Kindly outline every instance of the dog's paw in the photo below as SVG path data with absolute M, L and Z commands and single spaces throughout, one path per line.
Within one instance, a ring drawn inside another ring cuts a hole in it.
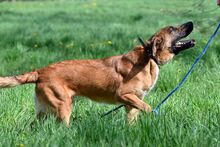
M 152 109 L 150 105 L 149 104 L 146 108 L 145 106 L 145 110 L 147 113 L 151 113 L 152 111 Z

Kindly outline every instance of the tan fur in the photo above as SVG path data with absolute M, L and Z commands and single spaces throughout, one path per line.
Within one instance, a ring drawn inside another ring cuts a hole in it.
M 0 77 L 0 87 L 12 87 L 21 84 L 32 83 L 36 83 L 36 95 L 35 99 L 37 116 L 40 117 L 48 113 L 52 113 L 59 119 L 69 124 L 72 106 L 72 101 L 75 95 L 80 95 L 85 96 L 95 101 L 113 104 L 121 103 L 126 105 L 126 110 L 128 114 L 128 121 L 130 122 L 134 120 L 140 110 L 147 112 L 152 112 L 151 107 L 146 103 L 143 100 L 144 95 L 153 87 L 156 82 L 159 71 L 158 66 L 155 61 L 146 55 L 146 52 L 142 46 L 136 46 L 134 49 L 123 55 L 109 57 L 109 58 L 93 60 L 72 60 L 55 63 L 29 73 L 26 73 L 22 75 L 11 77 Z M 163 64 L 172 59 L 174 55 L 170 50 L 172 35 L 169 31 L 168 27 L 161 30 L 153 36 L 147 41 L 147 45 L 152 48 L 155 57 L 159 64 Z
M 31 83 L 35 83 L 37 81 L 38 77 L 38 73 L 35 71 L 27 73 L 26 73 L 22 75 L 17 76 L 5 77 L 0 77 L 0 88 L 5 88 L 12 87 L 22 84 Z
M 3 88 L 12 87 L 22 84 L 14 77 L 0 77 L 0 87 Z

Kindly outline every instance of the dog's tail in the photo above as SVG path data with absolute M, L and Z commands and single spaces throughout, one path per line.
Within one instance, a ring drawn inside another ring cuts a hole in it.
M 0 88 L 5 88 L 12 87 L 23 84 L 30 83 L 36 83 L 36 82 L 38 79 L 38 73 L 37 71 L 33 71 L 31 72 L 25 73 L 21 75 L 15 76 L 4 77 L 0 77 Z

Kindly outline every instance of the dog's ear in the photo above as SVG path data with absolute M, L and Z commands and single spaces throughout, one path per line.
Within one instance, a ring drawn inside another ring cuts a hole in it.
M 161 49 L 161 45 L 163 41 L 162 37 L 156 37 L 152 38 L 151 42 L 152 48 L 153 56 L 156 56 L 156 52 L 160 49 Z

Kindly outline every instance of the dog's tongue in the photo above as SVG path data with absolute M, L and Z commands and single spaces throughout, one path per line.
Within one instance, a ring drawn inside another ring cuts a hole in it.
M 195 46 L 195 40 L 193 39 L 191 40 L 186 40 L 178 41 L 175 43 L 175 47 L 178 51 L 178 49 L 182 50 L 190 48 Z

